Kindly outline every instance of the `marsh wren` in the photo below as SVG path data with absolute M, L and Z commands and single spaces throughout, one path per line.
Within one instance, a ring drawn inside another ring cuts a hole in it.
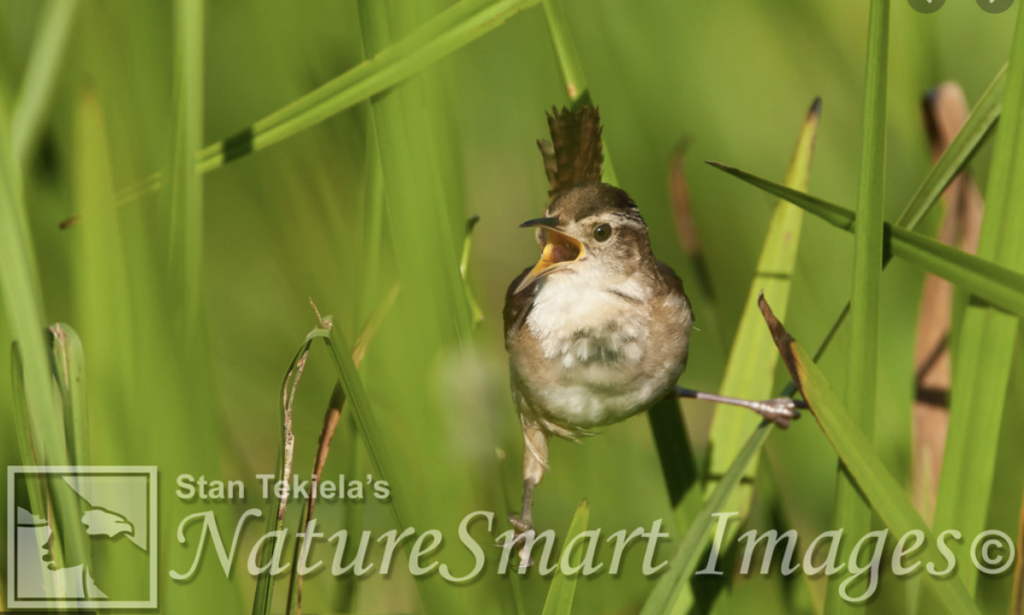
M 548 466 L 548 435 L 576 440 L 593 428 L 623 421 L 668 396 L 689 397 L 744 406 L 785 428 L 798 415 L 796 402 L 788 398 L 752 402 L 679 388 L 675 385 L 687 363 L 689 338 L 694 319 L 681 279 L 652 253 L 647 226 L 635 202 L 622 190 L 601 182 L 603 158 L 598 108 L 584 107 L 577 111 L 555 110 L 547 116 L 552 141 L 538 141 L 550 187 L 550 201 L 543 217 L 524 222 L 521 227 L 535 229 L 542 256 L 536 265 L 523 271 L 508 287 L 503 315 L 506 347 L 510 356 L 511 391 L 524 433 L 523 491 L 522 514 L 509 519 L 520 534 L 532 530 L 532 494 Z

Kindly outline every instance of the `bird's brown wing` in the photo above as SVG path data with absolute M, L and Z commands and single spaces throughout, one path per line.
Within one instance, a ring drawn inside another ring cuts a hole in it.
M 681 293 L 685 296 L 683 282 L 670 266 L 660 261 L 657 261 L 657 269 L 662 281 L 674 291 Z
M 695 317 L 690 306 L 689 301 L 684 291 L 683 282 L 670 266 L 660 261 L 656 261 L 658 273 L 665 284 L 673 291 L 681 294 L 687 307 L 686 310 L 689 311 L 689 321 L 691 324 L 695 321 Z M 684 370 L 688 359 L 688 343 L 681 360 Z
M 551 141 L 538 141 L 550 186 L 549 193 L 553 200 L 560 194 L 577 185 L 587 183 L 600 183 L 602 174 L 603 156 L 599 112 L 596 107 L 585 106 L 574 112 L 565 108 L 560 111 L 553 107 L 552 114 L 547 114 Z
M 510 334 L 521 327 L 532 306 L 535 292 L 536 284 L 532 284 L 518 293 L 514 292 L 532 268 L 528 267 L 512 281 L 507 290 L 503 314 L 505 341 L 506 349 L 508 349 L 508 340 Z

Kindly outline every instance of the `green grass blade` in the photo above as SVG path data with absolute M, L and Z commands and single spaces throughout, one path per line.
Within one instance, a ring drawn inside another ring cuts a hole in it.
M 949 246 L 928 237 L 886 224 L 884 250 L 915 264 L 947 280 L 982 299 L 1019 316 L 1024 316 L 1024 275 L 1000 265 Z M 855 227 L 856 215 L 851 211 L 818 198 L 798 192 L 742 171 L 716 163 L 711 164 L 767 192 L 786 199 L 839 228 L 850 231 Z
M 986 529 L 994 475 L 997 471 L 996 455 L 1019 319 L 972 299 L 966 310 L 954 359 L 950 423 L 935 515 L 935 529 L 955 528 L 970 537 Z M 978 250 L 979 257 L 1017 272 L 1024 271 L 1024 208 L 1020 207 L 1024 194 L 1024 154 L 1021 150 L 1024 133 L 1024 14 L 1018 13 L 1010 60 L 1009 75 L 1003 101 L 1004 114 L 994 148 Z M 959 573 L 970 591 L 975 591 L 979 571 L 974 566 L 962 566 Z M 967 553 L 965 545 L 956 545 L 954 552 L 962 556 Z
M 588 500 L 584 499 L 578 506 L 571 522 L 559 560 L 560 563 L 551 582 L 542 613 L 542 615 L 571 615 L 578 575 L 567 576 L 564 572 L 561 564 L 566 558 L 566 551 L 572 544 L 574 549 L 568 554 L 569 564 L 574 567 L 579 567 L 587 543 L 586 539 L 573 544 L 575 538 L 587 531 L 590 509 Z
M 719 394 L 746 399 L 766 399 L 771 397 L 775 370 L 778 360 L 777 353 L 770 339 L 764 333 L 756 298 L 762 292 L 769 295 L 783 313 L 787 307 L 797 255 L 804 211 L 781 199 L 775 206 L 733 344 Z M 761 420 L 755 414 L 716 404 L 710 436 L 711 448 L 708 474 L 712 477 L 723 475 Z M 821 101 L 816 98 L 805 120 L 790 162 L 785 181 L 786 185 L 798 190 L 806 190 L 820 115 Z M 728 510 L 739 511 L 741 520 L 746 518 L 753 493 L 753 483 L 749 482 L 737 488 L 730 499 Z M 758 470 L 756 457 L 744 473 L 751 480 Z M 718 481 L 713 478 L 706 483 L 705 490 L 709 494 Z
M 744 469 L 759 452 L 772 430 L 773 424 L 764 422 L 754 431 L 732 465 L 707 499 L 693 523 L 687 530 L 666 572 L 657 582 L 641 610 L 641 615 L 657 615 L 665 613 L 684 613 L 685 609 L 680 600 L 687 598 L 689 579 L 694 573 L 709 541 L 714 513 L 726 511 L 726 502 L 742 479 Z
M 175 20 L 175 96 L 176 118 L 175 135 L 167 197 L 169 201 L 171 245 L 171 271 L 178 290 L 175 294 L 180 297 L 182 310 L 181 321 L 188 341 L 199 317 L 201 288 L 203 216 L 202 185 L 194 164 L 194 152 L 201 147 L 203 136 L 203 16 L 204 8 L 202 0 L 179 0 L 174 4 Z
M 877 454 L 871 441 L 855 422 L 849 411 L 806 352 L 787 332 L 762 297 L 759 303 L 783 360 L 800 389 L 820 427 L 838 454 L 851 479 L 894 536 L 901 537 L 912 531 L 920 531 L 924 537 L 923 547 L 904 560 L 904 565 L 911 566 L 915 562 L 932 563 L 938 571 L 947 568 L 947 561 L 939 550 L 937 542 L 901 487 L 888 471 Z M 926 583 L 951 613 L 979 613 L 962 581 L 958 577 L 939 578 L 922 570 Z M 850 534 L 848 528 L 843 527 L 844 535 L 861 536 L 865 534 Z
M 874 432 L 875 415 L 877 408 L 879 335 L 885 183 L 889 12 L 889 0 L 872 0 L 870 7 L 860 175 L 858 186 L 857 214 L 860 221 L 854 231 L 854 252 L 851 320 L 853 344 L 849 347 L 848 376 L 845 400 L 853 421 L 871 439 Z M 840 466 L 838 478 L 834 512 L 836 525 L 855 536 L 863 535 L 870 531 L 871 513 L 855 486 Z M 833 615 L 852 611 L 851 605 L 842 598 L 836 589 L 838 581 L 830 577 L 824 613 Z M 852 551 L 853 545 L 849 541 L 840 548 L 844 560 Z
M 15 156 L 22 166 L 27 166 L 27 161 L 39 136 L 56 85 L 79 0 L 51 0 L 46 3 L 34 41 L 25 75 L 14 107 L 11 122 L 11 136 Z

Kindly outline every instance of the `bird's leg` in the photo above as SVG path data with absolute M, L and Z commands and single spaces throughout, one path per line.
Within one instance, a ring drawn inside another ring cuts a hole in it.
M 524 418 L 522 422 L 524 437 L 523 486 L 522 513 L 517 517 L 513 515 L 508 518 L 518 534 L 522 534 L 532 529 L 532 505 L 534 488 L 542 479 L 547 466 L 548 451 L 546 434 L 539 426 Z
M 757 413 L 767 420 L 775 423 L 782 428 L 787 428 L 792 420 L 800 417 L 799 408 L 807 408 L 805 403 L 794 400 L 788 397 L 783 397 L 760 401 L 747 400 L 692 390 L 676 386 L 675 391 L 675 396 L 727 404 L 747 408 Z

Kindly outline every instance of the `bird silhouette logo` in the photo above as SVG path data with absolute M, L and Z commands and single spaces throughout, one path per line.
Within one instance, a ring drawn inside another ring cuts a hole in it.
M 8 545 L 11 565 L 8 571 L 8 608 L 150 608 L 156 606 L 155 491 L 155 468 L 57 467 L 9 468 L 8 483 Z M 30 502 L 32 490 L 46 496 L 45 516 L 35 512 Z

